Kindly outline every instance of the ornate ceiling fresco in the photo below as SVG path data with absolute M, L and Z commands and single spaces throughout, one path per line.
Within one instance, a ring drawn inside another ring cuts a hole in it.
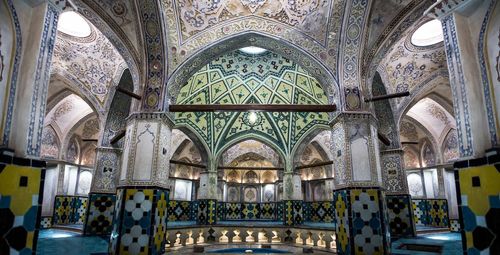
M 231 164 L 235 159 L 241 155 L 249 153 L 253 153 L 262 157 L 271 162 L 272 165 L 277 167 L 281 165 L 281 161 L 280 156 L 276 151 L 267 145 L 263 143 L 256 140 L 247 140 L 236 144 L 225 150 L 222 156 L 220 163 L 224 166 Z
M 306 50 L 316 58 L 322 60 L 326 65 L 335 70 L 337 65 L 340 26 L 342 22 L 342 15 L 346 0 L 322 0 L 300 1 L 276 0 L 223 0 L 219 1 L 177 0 L 162 0 L 162 8 L 168 33 L 169 57 L 169 70 L 172 71 L 185 60 L 199 50 L 223 38 L 227 38 L 242 32 L 255 31 L 284 39 Z
M 453 116 L 449 113 L 440 105 L 433 100 L 429 98 L 424 98 L 416 104 L 408 111 L 407 115 L 411 117 L 419 122 L 431 132 L 436 141 L 440 141 L 442 136 L 446 135 L 450 128 L 455 128 L 455 120 Z
M 45 125 L 51 124 L 59 135 L 60 137 L 64 137 L 70 130 L 73 126 L 85 116 L 93 112 L 92 108 L 81 98 L 77 95 L 71 94 L 62 100 L 46 115 L 45 120 Z
M 92 25 L 90 25 L 92 30 L 90 36 L 83 38 L 73 37 L 58 31 L 51 70 L 51 74 L 57 74 L 73 82 L 82 90 L 87 92 L 83 94 L 93 97 L 98 103 L 97 107 L 104 109 L 111 87 L 117 85 L 123 71 L 126 67 L 125 61 L 107 38 Z
M 273 52 L 267 52 L 257 56 L 249 55 L 236 50 L 215 59 L 196 73 L 192 77 L 181 90 L 177 99 L 177 104 L 246 104 L 250 103 L 265 104 L 328 104 L 328 98 L 318 81 L 297 64 Z M 177 126 L 190 128 L 205 144 L 207 148 L 213 155 L 217 155 L 233 142 L 243 139 L 250 134 L 271 145 L 283 155 L 289 155 L 296 144 L 311 131 L 317 127 L 328 127 L 329 115 L 325 113 L 277 113 L 263 112 L 257 113 L 245 112 L 241 113 L 227 112 L 205 113 L 176 113 L 176 122 Z

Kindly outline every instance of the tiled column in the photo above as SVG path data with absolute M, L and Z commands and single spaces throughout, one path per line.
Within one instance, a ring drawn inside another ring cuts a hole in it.
M 380 165 L 380 155 L 375 118 L 369 113 L 342 113 L 335 118 L 332 123 L 332 140 L 334 153 L 335 175 L 336 188 L 333 199 L 335 209 L 337 254 L 390 254 L 390 237 L 387 225 L 387 209 L 385 203 L 385 196 L 382 186 L 382 173 Z
M 303 204 L 303 197 L 301 180 L 301 176 L 293 171 L 293 167 L 291 163 L 286 163 L 285 173 L 283 175 L 283 221 L 284 225 L 289 226 L 301 225 L 304 221 Z
M 212 161 L 214 160 L 209 160 L 208 168 L 207 171 L 200 173 L 200 185 L 198 190 L 197 201 L 198 208 L 196 221 L 198 225 L 212 225 L 216 224 L 217 220 L 217 172 L 216 165 Z
M 96 155 L 96 161 L 91 190 L 89 194 L 89 201 L 84 230 L 84 235 L 110 235 L 111 233 L 115 207 L 116 195 L 117 178 L 119 170 L 119 162 L 122 150 L 115 148 L 107 148 L 103 147 L 97 148 Z
M 381 165 L 383 174 L 384 186 L 386 190 L 386 199 L 388 214 L 388 224 L 392 239 L 406 237 L 410 237 L 415 236 L 415 226 L 412 215 L 413 210 L 412 209 L 411 196 L 409 195 L 405 173 L 403 167 L 404 151 L 401 149 L 394 149 L 390 150 L 381 151 Z
M 0 250 L 0 254 L 4 255 L 13 254 L 35 254 L 37 243 L 38 233 L 40 226 L 39 215 L 41 215 L 41 209 L 43 198 L 43 188 L 45 172 L 45 162 L 34 160 L 20 158 L 4 155 L 4 151 L 0 149 Z
M 169 165 L 168 159 L 170 144 L 172 123 L 167 115 L 163 113 L 135 113 L 128 118 L 118 187 L 117 192 L 113 225 L 110 241 L 110 254 L 163 254 L 165 245 L 167 217 L 167 208 L 169 193 L 168 187 Z

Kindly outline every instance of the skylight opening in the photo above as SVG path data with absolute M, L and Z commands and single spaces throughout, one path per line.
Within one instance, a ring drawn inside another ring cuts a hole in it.
M 248 54 L 254 55 L 258 55 L 266 52 L 267 50 L 263 48 L 253 46 L 249 46 L 249 47 L 240 48 L 240 52 L 241 51 Z
M 412 44 L 416 46 L 421 46 L 421 47 L 433 45 L 443 41 L 444 40 L 442 24 L 439 20 L 432 20 L 427 22 L 419 27 L 413 34 L 411 40 Z
M 88 37 L 91 33 L 91 28 L 88 22 L 79 14 L 70 10 L 69 12 L 65 12 L 61 14 L 59 19 L 58 26 L 57 30 L 71 36 L 83 38 L 84 37 Z

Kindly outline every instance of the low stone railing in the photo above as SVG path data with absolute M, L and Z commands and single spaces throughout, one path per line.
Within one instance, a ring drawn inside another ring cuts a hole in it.
M 203 227 L 188 227 L 171 229 L 167 230 L 167 247 L 174 247 L 198 244 L 207 243 L 288 243 L 299 244 L 318 247 L 335 250 L 336 249 L 335 240 L 335 230 L 316 229 L 305 227 L 288 227 L 284 226 L 266 227 L 220 226 L 215 226 L 211 227 L 207 226 Z

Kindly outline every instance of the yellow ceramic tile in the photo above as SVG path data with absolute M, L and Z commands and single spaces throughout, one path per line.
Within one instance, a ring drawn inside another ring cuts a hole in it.
M 7 165 L 0 174 L 0 194 L 4 195 L 11 196 L 11 201 L 15 201 L 10 207 L 13 213 L 17 216 L 22 216 L 32 207 L 33 201 L 33 195 L 38 195 L 39 191 L 41 176 L 41 170 L 37 168 L 27 167 L 12 165 Z M 25 176 L 28 177 L 28 187 L 19 187 L 19 181 L 21 176 Z
M 488 196 L 498 196 L 500 193 L 500 185 L 498 185 L 500 178 L 500 174 L 493 165 L 489 165 L 487 166 L 475 167 L 459 170 L 460 191 L 462 195 L 467 195 L 468 199 L 467 200 L 469 208 L 477 215 L 485 215 L 490 208 Z M 474 177 L 479 175 L 480 181 L 480 187 L 472 187 L 472 177 Z

